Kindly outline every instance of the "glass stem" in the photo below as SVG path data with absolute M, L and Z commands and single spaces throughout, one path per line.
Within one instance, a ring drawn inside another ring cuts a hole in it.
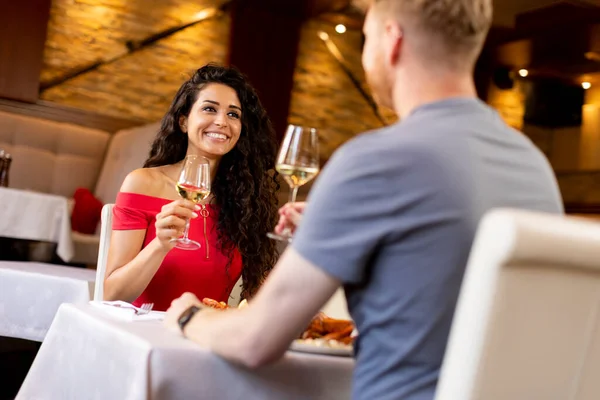
M 289 203 L 294 203 L 296 200 L 296 198 L 299 186 L 294 186 L 293 188 L 292 186 L 289 195 Z M 282 236 L 287 237 L 289 237 L 288 238 L 292 236 L 292 231 L 290 227 L 286 226 L 282 232 Z
M 183 239 L 187 241 L 188 240 L 188 234 L 190 223 L 190 219 L 186 219 L 186 223 L 184 231 Z
M 299 188 L 298 186 L 294 186 L 293 188 L 292 186 L 289 196 L 289 203 L 294 203 L 296 200 L 297 193 Z

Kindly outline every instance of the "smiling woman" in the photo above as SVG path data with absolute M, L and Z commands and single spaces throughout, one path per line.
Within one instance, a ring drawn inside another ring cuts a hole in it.
M 180 124 L 183 132 L 187 132 L 189 141 L 188 154 L 193 147 L 193 153 L 200 154 L 213 159 L 228 153 L 237 143 L 241 132 L 241 117 L 242 111 L 236 91 L 228 86 L 216 83 L 211 83 L 206 85 L 198 95 L 197 99 L 188 117 L 180 116 Z
M 192 77 L 181 86 L 163 120 L 144 167 L 129 174 L 123 183 L 114 208 L 113 228 L 105 280 L 105 299 L 132 301 L 136 304 L 154 303 L 157 310 L 166 310 L 172 300 L 188 290 L 201 298 L 207 297 L 226 302 L 235 283 L 242 276 L 244 298 L 251 297 L 273 266 L 277 257 L 275 244 L 266 238 L 266 233 L 272 229 L 277 220 L 276 182 L 274 169 L 276 146 L 273 129 L 255 91 L 237 69 L 208 64 L 196 71 Z M 211 194 L 199 204 L 180 199 L 175 188 L 183 160 L 187 155 L 199 155 L 209 160 L 211 175 Z M 187 219 L 190 220 L 189 237 L 202 245 L 201 250 L 187 251 L 175 247 L 170 239 L 181 236 Z

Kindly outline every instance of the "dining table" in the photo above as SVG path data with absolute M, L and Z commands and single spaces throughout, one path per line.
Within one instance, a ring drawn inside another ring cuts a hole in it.
M 72 237 L 69 201 L 66 197 L 57 195 L 13 188 L 0 187 L 0 237 L 7 238 L 52 243 L 56 243 L 56 254 L 65 262 L 71 261 L 74 256 L 74 245 Z
M 85 304 L 93 298 L 94 285 L 96 276 L 96 270 L 33 262 L 9 261 L 0 261 L 0 336 L 43 342 L 61 303 L 81 303 Z
M 157 319 L 143 320 L 122 318 L 95 304 L 65 304 L 61 305 L 40 349 L 18 394 L 17 399 L 102 399 L 155 400 L 200 399 L 291 400 L 350 399 L 352 377 L 355 361 L 351 355 L 316 354 L 289 350 L 281 359 L 267 366 L 251 369 L 230 362 L 174 332 Z M 278 329 L 275 321 L 272 329 Z

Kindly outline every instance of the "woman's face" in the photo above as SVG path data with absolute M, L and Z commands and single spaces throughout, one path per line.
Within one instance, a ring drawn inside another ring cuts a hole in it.
M 242 114 L 241 105 L 235 90 L 226 85 L 211 82 L 202 88 L 187 118 L 182 117 L 180 121 L 180 127 L 188 136 L 188 153 L 202 155 L 210 159 L 220 158 L 234 148 L 240 137 L 242 126 Z

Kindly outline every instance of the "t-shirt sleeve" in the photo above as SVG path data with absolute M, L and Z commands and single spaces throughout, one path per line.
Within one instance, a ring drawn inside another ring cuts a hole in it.
M 148 214 L 146 211 L 134 207 L 128 199 L 125 199 L 121 196 L 117 196 L 116 202 L 113 208 L 113 213 L 112 230 L 128 230 L 147 229 L 149 225 Z
M 310 192 L 303 219 L 294 236 L 292 247 L 309 261 L 346 284 L 357 284 L 365 279 L 367 266 L 371 257 L 375 256 L 378 247 L 392 236 L 402 235 L 403 226 L 398 226 L 398 215 L 409 214 L 414 205 L 424 201 L 432 194 L 432 188 L 419 170 L 423 162 L 418 153 L 409 151 L 395 152 L 384 149 L 368 150 L 374 144 L 370 141 L 354 141 L 343 147 L 335 154 L 323 170 Z

